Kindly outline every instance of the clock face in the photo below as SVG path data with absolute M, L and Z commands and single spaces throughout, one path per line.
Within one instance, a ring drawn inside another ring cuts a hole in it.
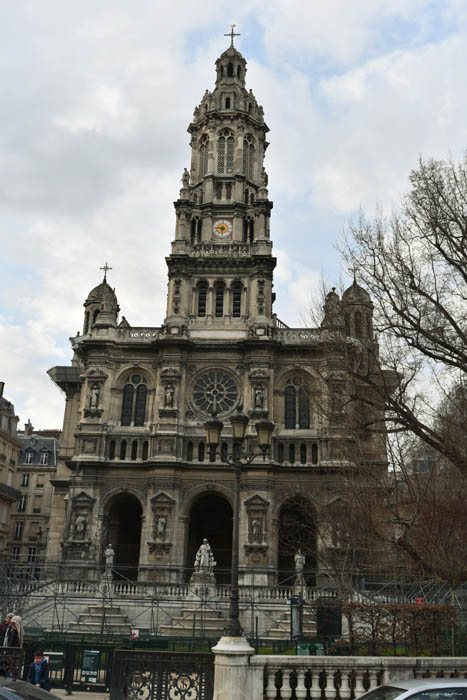
M 226 238 L 230 236 L 232 232 L 232 224 L 231 220 L 225 219 L 220 219 L 213 222 L 213 233 L 216 238 Z

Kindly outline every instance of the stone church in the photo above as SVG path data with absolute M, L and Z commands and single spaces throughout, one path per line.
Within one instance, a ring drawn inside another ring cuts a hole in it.
M 273 272 L 276 264 L 271 237 L 271 211 L 265 162 L 269 131 L 261 106 L 246 85 L 246 60 L 233 44 L 216 61 L 215 89 L 205 92 L 189 126 L 192 164 L 183 173 L 181 190 L 175 205 L 175 231 L 168 263 L 167 314 L 161 325 L 134 327 L 120 314 L 116 293 L 105 276 L 84 301 L 83 332 L 71 339 L 73 354 L 71 366 L 51 368 L 49 375 L 66 396 L 63 430 L 48 539 L 47 559 L 62 564 L 63 575 L 75 580 L 98 581 L 105 567 L 104 551 L 110 543 L 115 551 L 114 580 L 186 584 L 190 579 L 197 550 L 205 537 L 209 541 L 216 564 L 214 571 L 217 584 L 229 583 L 232 547 L 233 473 L 225 458 L 232 450 L 231 416 L 240 406 L 250 419 L 245 447 L 246 454 L 257 450 L 255 422 L 265 418 L 275 423 L 271 453 L 244 467 L 241 482 L 240 533 L 240 584 L 273 587 L 294 582 L 294 554 L 299 547 L 304 551 L 306 584 L 315 587 L 319 573 L 319 550 L 328 546 L 320 520 L 323 509 L 340 503 L 339 479 L 365 464 L 384 472 L 386 464 L 385 440 L 366 431 L 354 417 L 364 413 L 365 382 L 357 382 L 355 367 L 366 373 L 376 372 L 377 347 L 372 328 L 372 301 L 356 281 L 340 296 L 333 290 L 326 296 L 321 327 L 292 329 L 274 314 Z M 224 424 L 217 454 L 206 447 L 204 424 L 215 411 Z M 297 522 L 302 516 L 307 521 L 301 536 Z

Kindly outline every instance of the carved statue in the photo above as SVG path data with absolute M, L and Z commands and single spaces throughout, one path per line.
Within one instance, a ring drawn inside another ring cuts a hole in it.
M 265 187 L 267 187 L 268 183 L 268 175 L 263 165 L 261 173 L 261 184 Z
M 294 557 L 295 562 L 296 582 L 300 584 L 303 580 L 303 573 L 305 565 L 305 557 L 299 548 Z
M 251 534 L 252 542 L 257 544 L 261 544 L 262 540 L 262 521 L 259 519 L 255 519 L 251 521 Z
M 87 518 L 83 514 L 79 514 L 76 518 L 74 525 L 74 535 L 75 539 L 84 539 L 86 533 L 87 525 Z
M 255 408 L 258 409 L 262 409 L 264 405 L 264 393 L 263 389 L 259 387 L 255 391 Z
M 213 569 L 216 565 L 212 551 L 207 539 L 203 539 L 202 543 L 197 551 L 194 564 L 196 572 L 200 572 L 208 574 L 213 574 Z
M 172 386 L 171 384 L 166 387 L 165 392 L 164 404 L 166 408 L 171 408 L 173 407 L 174 399 L 174 391 L 173 384 Z
M 109 543 L 106 548 L 104 552 L 105 564 L 106 572 L 111 570 L 113 567 L 115 557 L 115 553 L 112 544 Z
M 166 536 L 167 526 L 167 515 L 157 515 L 155 522 L 155 531 L 156 539 L 160 540 L 164 540 Z
M 183 172 L 182 179 L 182 184 L 183 188 L 189 188 L 189 173 L 186 167 Z
M 99 398 L 99 392 L 100 394 L 99 386 L 97 383 L 93 383 L 91 386 L 89 405 L 90 408 L 98 408 Z

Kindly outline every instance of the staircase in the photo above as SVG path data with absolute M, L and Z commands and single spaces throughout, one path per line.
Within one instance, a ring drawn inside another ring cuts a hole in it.
M 70 622 L 68 628 L 70 632 L 99 634 L 102 632 L 105 634 L 129 635 L 131 624 L 127 617 L 122 611 L 120 606 L 115 606 L 108 604 L 87 605 L 86 612 L 80 614 L 76 621 Z
M 219 611 L 197 605 L 193 605 L 193 607 L 187 608 L 183 608 L 178 616 L 173 617 L 170 624 L 165 624 L 160 626 L 160 635 L 172 637 L 177 636 L 193 636 L 212 638 L 221 636 L 228 622 L 226 618 L 228 612 Z
M 291 628 L 290 615 L 290 608 L 285 612 L 284 612 L 275 624 L 275 626 L 267 631 L 264 636 L 265 639 L 276 640 L 286 640 L 290 639 Z M 302 635 L 306 637 L 316 637 L 316 621 L 314 611 L 303 607 L 303 622 Z

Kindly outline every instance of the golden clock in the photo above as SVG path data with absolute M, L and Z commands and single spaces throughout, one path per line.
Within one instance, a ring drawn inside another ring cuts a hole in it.
M 232 221 L 228 219 L 218 219 L 213 222 L 213 233 L 215 237 L 223 239 L 229 237 L 232 233 Z

